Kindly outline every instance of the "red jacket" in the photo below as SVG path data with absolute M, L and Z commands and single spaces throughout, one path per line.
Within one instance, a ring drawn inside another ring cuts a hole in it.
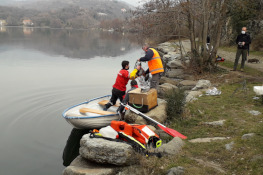
M 118 74 L 114 85 L 113 84 L 113 88 L 117 89 L 121 91 L 126 91 L 126 85 L 128 84 L 129 78 L 129 72 L 127 70 L 123 69 L 121 70 L 120 70 Z

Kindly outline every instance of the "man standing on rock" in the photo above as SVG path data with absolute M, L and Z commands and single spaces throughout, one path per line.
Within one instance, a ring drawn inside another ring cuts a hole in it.
M 242 33 L 238 35 L 236 41 L 237 46 L 238 44 L 237 49 L 236 55 L 233 71 L 236 71 L 238 63 L 240 56 L 241 55 L 242 55 L 241 68 L 240 70 L 243 72 L 244 70 L 245 61 L 246 61 L 249 49 L 249 44 L 251 44 L 251 40 L 249 35 L 250 34 L 246 33 L 247 28 L 245 27 L 243 27 L 241 32 Z
M 149 67 L 145 73 L 146 74 L 150 73 L 152 74 L 152 78 L 150 84 L 150 88 L 154 88 L 157 89 L 161 77 L 161 73 L 165 71 L 164 70 L 161 58 L 159 54 L 154 48 L 150 48 L 148 44 L 144 44 L 142 48 L 145 52 L 145 56 L 137 60 L 143 62 L 148 61 L 148 67 Z

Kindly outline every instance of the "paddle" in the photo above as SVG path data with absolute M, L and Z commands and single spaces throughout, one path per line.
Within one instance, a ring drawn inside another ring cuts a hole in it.
M 90 113 L 94 113 L 102 115 L 109 115 L 116 114 L 116 112 L 104 111 L 94 109 L 88 108 L 82 108 L 78 110 L 80 111 L 78 112 L 83 113 L 88 113 L 86 112 Z
M 154 123 L 158 125 L 157 126 L 170 135 L 174 137 L 179 137 L 183 139 L 184 139 L 188 138 L 177 131 L 173 129 L 167 127 L 153 119 L 144 114 L 132 107 L 127 104 L 126 105 L 122 103 L 120 104 L 123 106 L 124 106 L 126 110 L 128 109 L 144 118 L 145 119 L 149 120 Z

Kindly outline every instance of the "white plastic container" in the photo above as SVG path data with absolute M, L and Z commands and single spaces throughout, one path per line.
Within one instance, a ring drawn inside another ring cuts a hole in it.
M 106 126 L 108 127 L 104 127 L 99 130 L 99 133 L 104 137 L 115 139 L 116 139 L 116 138 L 118 135 L 117 131 L 116 131 L 110 126 Z
M 263 86 L 254 86 L 253 88 L 254 92 L 258 95 L 263 95 Z

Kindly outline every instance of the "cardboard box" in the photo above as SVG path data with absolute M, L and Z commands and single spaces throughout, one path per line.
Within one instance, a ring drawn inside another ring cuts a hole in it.
M 138 88 L 134 90 L 129 92 L 129 104 L 133 107 L 141 112 L 147 112 L 151 109 L 157 106 L 157 90 L 155 89 L 151 89 L 147 92 L 141 92 L 141 88 Z

